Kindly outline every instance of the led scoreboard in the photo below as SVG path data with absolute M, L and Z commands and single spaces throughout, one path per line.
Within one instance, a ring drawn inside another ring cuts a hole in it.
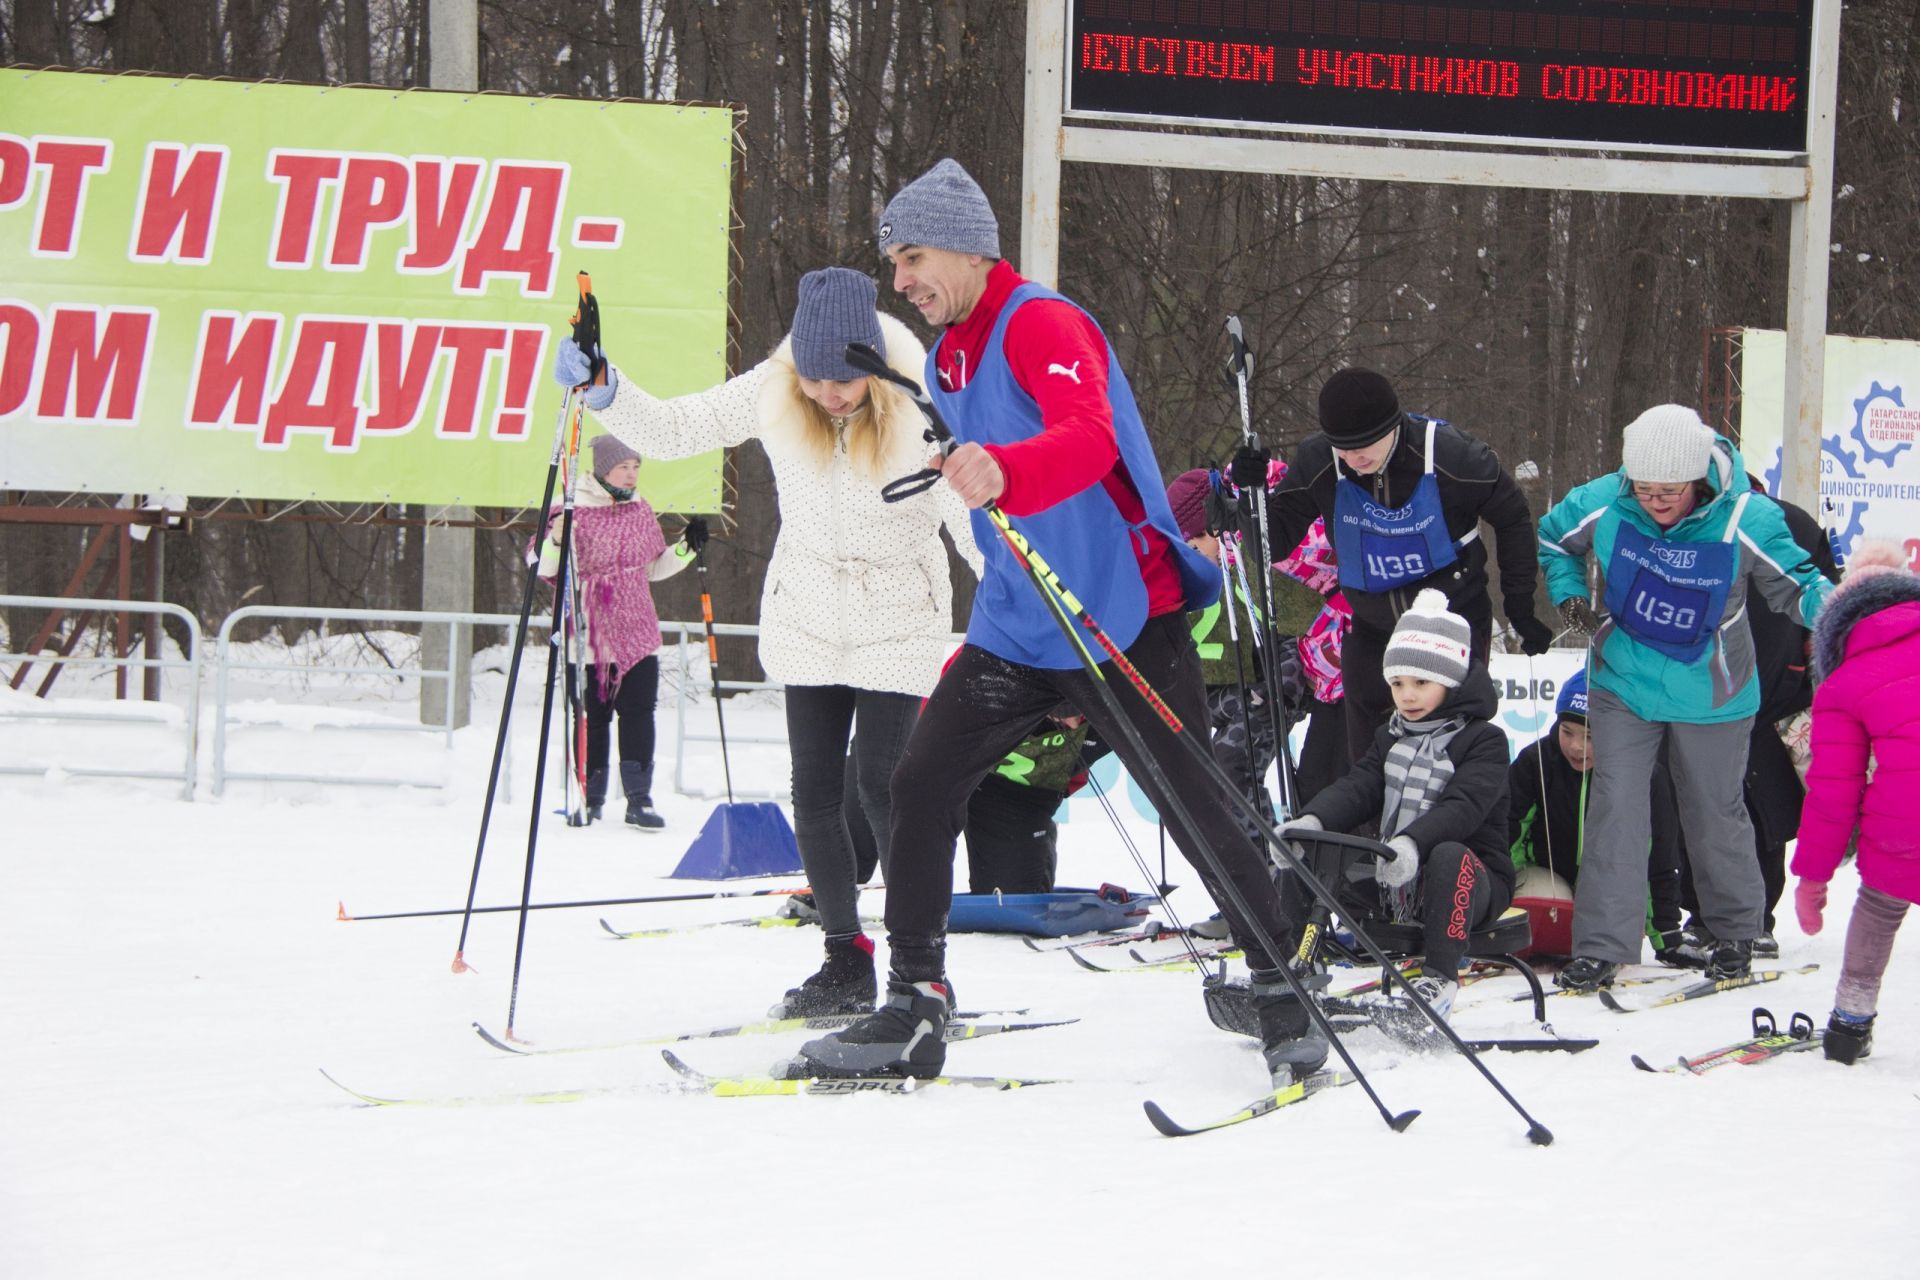
M 1630 146 L 1705 152 L 1804 153 L 1813 0 L 1484 0 L 1439 4 L 1352 0 L 1074 0 L 1068 49 L 1069 113 L 1313 131 L 1461 137 L 1545 145 Z

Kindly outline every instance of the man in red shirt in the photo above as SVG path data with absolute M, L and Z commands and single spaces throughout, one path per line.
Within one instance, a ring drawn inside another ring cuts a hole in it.
M 886 1004 L 861 1023 L 803 1046 L 793 1074 L 932 1076 L 945 1064 L 942 1034 L 952 1006 L 944 955 L 954 850 L 969 794 L 1037 720 L 1066 702 L 1086 717 L 1164 814 L 1174 815 L 1151 766 L 1189 809 L 1197 831 L 1173 823 L 1174 838 L 1223 908 L 1252 968 L 1268 1064 L 1279 1086 L 1321 1067 L 1328 1049 L 1277 968 L 1219 884 L 1218 865 L 1278 945 L 1293 945 L 1263 852 L 1241 831 L 1211 775 L 1110 663 L 1107 682 L 1152 759 L 1141 758 L 1013 554 L 980 510 L 992 503 L 1009 516 L 1184 723 L 1202 733 L 1208 721 L 1201 671 L 1184 616 L 1218 597 L 1219 572 L 1181 540 L 1133 395 L 1098 325 L 1076 304 L 1019 276 L 1000 256 L 997 223 L 982 191 L 956 162 L 946 159 L 898 193 L 883 214 L 879 237 L 897 289 L 942 335 L 928 360 L 927 389 L 961 443 L 937 466 L 971 509 L 986 565 L 964 645 L 930 696 L 894 774 L 887 914 L 891 967 Z

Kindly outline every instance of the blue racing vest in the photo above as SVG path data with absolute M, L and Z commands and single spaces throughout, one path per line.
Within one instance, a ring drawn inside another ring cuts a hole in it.
M 1617 528 L 1606 573 L 1605 603 L 1614 623 L 1634 640 L 1671 659 L 1690 664 L 1706 653 L 1723 618 L 1738 562 L 1736 540 L 1739 523 L 1750 494 L 1743 493 L 1737 498 L 1721 542 L 1674 541 L 1651 537 L 1624 519 Z
M 1342 475 L 1336 482 L 1334 519 L 1331 530 L 1341 586 L 1379 595 L 1423 579 L 1453 564 L 1457 558 L 1456 544 L 1449 534 L 1434 468 L 1434 442 L 1437 420 L 1426 419 L 1424 473 L 1406 506 L 1387 508 L 1373 502 L 1364 487 Z
M 1121 461 L 1141 497 L 1147 517 L 1142 526 L 1129 525 L 1099 482 L 1040 513 L 1019 517 L 1017 525 L 1039 555 L 1122 650 L 1134 643 L 1147 619 L 1147 595 L 1135 551 L 1145 546 L 1143 526 L 1156 528 L 1174 548 L 1188 610 L 1203 608 L 1219 597 L 1220 571 L 1185 544 L 1171 513 L 1157 464 L 1128 383 L 1108 342 L 1108 395 Z M 971 527 L 986 564 L 968 622 L 967 641 L 1011 662 L 1046 669 L 1078 669 L 1080 651 L 1066 640 L 1018 560 L 983 511 L 973 511 Z M 999 313 L 971 381 L 959 392 L 945 391 L 938 378 L 936 348 L 927 358 L 923 383 L 960 442 L 1011 445 L 1039 434 L 1044 428 L 1038 405 L 1018 384 L 1001 352 L 1006 326 L 1019 306 L 1036 299 L 1069 300 L 1031 281 L 1016 288 Z M 1088 631 L 1075 628 L 1096 660 L 1105 658 Z

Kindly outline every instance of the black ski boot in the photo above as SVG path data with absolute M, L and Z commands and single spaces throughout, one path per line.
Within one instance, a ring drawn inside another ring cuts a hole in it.
M 602 818 L 605 799 L 608 787 L 608 775 L 606 770 L 602 769 L 589 774 L 585 784 L 585 797 L 586 819 L 589 824 Z
M 1561 969 L 1555 977 L 1555 983 L 1558 988 L 1579 993 L 1590 993 L 1612 985 L 1620 967 L 1617 963 L 1589 957 L 1576 957 Z
M 1875 1016 L 1846 1014 L 1836 1009 L 1832 1012 L 1822 1040 L 1823 1053 L 1827 1059 L 1849 1065 L 1870 1056 L 1872 1045 L 1872 1032 Z
M 1270 970 L 1252 973 L 1253 1011 L 1258 1022 L 1264 1059 L 1275 1089 L 1284 1088 L 1318 1070 L 1324 1065 L 1330 1049 L 1329 1042 L 1313 1023 L 1306 1009 L 1279 972 Z
M 873 1009 L 877 991 L 874 957 L 874 942 L 863 933 L 848 937 L 827 939 L 825 963 L 798 987 L 787 991 L 783 1000 L 768 1012 L 774 1018 L 810 1017 L 868 1012 Z
M 1705 969 L 1710 962 L 1712 953 L 1717 943 L 1697 921 L 1662 935 L 1655 952 L 1655 959 L 1661 964 L 1676 968 Z
M 1737 979 L 1743 979 L 1751 975 L 1753 944 L 1752 939 L 1717 941 L 1705 970 L 1706 979 L 1716 982 Z
M 658 832 L 666 826 L 664 819 L 652 808 L 651 789 L 653 770 L 651 763 L 639 764 L 622 760 L 620 766 L 622 787 L 627 800 L 625 823 L 648 833 Z
M 952 1009 L 950 993 L 944 980 L 912 983 L 895 978 L 889 981 L 887 999 L 877 1011 L 851 1026 L 803 1045 L 798 1056 L 775 1071 L 787 1078 L 825 1077 L 836 1078 L 883 1076 L 927 1079 L 940 1075 L 944 1065 L 944 1033 Z

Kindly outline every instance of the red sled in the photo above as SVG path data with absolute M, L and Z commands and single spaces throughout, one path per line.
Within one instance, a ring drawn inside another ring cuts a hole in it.
M 1530 923 L 1531 945 L 1517 954 L 1524 960 L 1539 957 L 1568 957 L 1572 955 L 1573 889 L 1565 879 L 1540 865 L 1521 867 L 1516 878 L 1515 893 L 1512 905 L 1526 911 Z

